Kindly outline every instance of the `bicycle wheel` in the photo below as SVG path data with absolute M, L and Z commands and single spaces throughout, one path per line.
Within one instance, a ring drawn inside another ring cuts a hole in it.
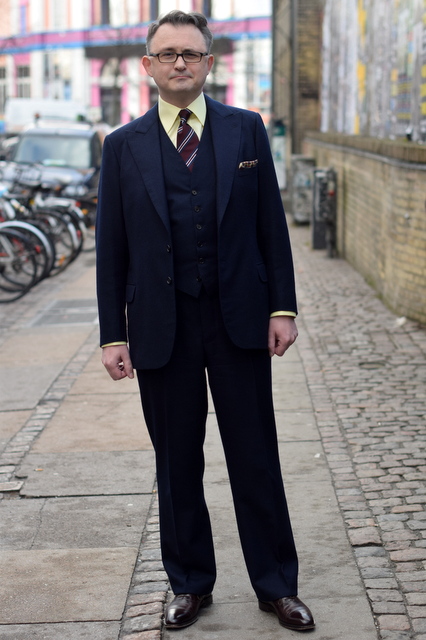
M 24 235 L 14 229 L 8 228 L 3 228 L 0 224 L 0 303 L 11 302 L 17 300 L 26 294 L 37 281 L 37 266 L 34 247 Z
M 74 258 L 78 251 L 79 242 L 74 225 L 65 219 L 63 215 L 55 211 L 37 211 L 34 215 L 34 220 L 36 220 L 38 225 L 51 239 L 55 248 L 55 262 L 51 270 L 49 275 L 56 275 L 64 270 Z
M 23 221 L 16 220 L 3 223 L 3 228 L 9 228 L 14 229 L 25 236 L 32 244 L 34 249 L 37 266 L 37 282 L 48 276 L 55 262 L 55 248 L 53 243 L 49 236 L 44 233 L 37 225 L 37 221 L 27 220 L 29 221 Z

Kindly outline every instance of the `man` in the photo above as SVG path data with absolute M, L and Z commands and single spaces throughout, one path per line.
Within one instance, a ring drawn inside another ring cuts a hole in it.
M 105 140 L 97 224 L 98 296 L 103 362 L 114 381 L 133 376 L 136 368 L 145 418 L 156 453 L 162 557 L 175 597 L 165 612 L 165 626 L 176 630 L 196 622 L 200 608 L 211 604 L 216 573 L 212 534 L 203 491 L 203 447 L 207 409 L 206 370 L 214 403 L 228 468 L 241 541 L 248 572 L 262 610 L 274 612 L 283 626 L 300 631 L 315 628 L 311 612 L 297 597 L 297 558 L 281 476 L 272 400 L 270 356 L 283 354 L 297 337 L 294 279 L 288 232 L 265 129 L 258 114 L 222 105 L 204 96 L 202 90 L 214 60 L 210 52 L 212 36 L 202 14 L 173 11 L 150 26 L 143 66 L 158 86 L 160 103 L 141 117 L 110 134 Z

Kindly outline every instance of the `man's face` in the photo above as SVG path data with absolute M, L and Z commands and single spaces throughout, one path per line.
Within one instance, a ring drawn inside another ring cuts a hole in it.
M 160 63 L 156 57 L 144 56 L 142 60 L 143 65 L 148 74 L 153 78 L 158 87 L 160 95 L 164 100 L 181 108 L 188 106 L 201 92 L 208 74 L 213 64 L 213 55 L 203 56 L 200 63 L 185 63 L 181 56 L 173 63 Z M 207 52 L 206 43 L 202 34 L 194 25 L 184 25 L 176 27 L 167 23 L 160 26 L 152 39 L 150 46 L 150 53 L 156 54 L 166 52 L 184 53 L 189 51 L 203 53 Z

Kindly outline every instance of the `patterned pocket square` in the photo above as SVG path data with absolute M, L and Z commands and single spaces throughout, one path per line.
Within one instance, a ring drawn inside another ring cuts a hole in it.
M 239 163 L 239 169 L 249 169 L 255 167 L 258 163 L 258 159 L 254 159 L 256 160 L 246 161 L 244 161 Z

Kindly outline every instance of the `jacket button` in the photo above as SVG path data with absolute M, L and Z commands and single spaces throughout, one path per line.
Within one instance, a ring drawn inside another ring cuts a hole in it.
M 199 206 L 195 206 L 194 209 L 195 212 L 199 212 L 201 211 L 201 207 Z
M 197 191 L 196 190 L 192 190 L 192 195 L 195 195 L 193 196 L 197 195 Z
M 198 262 L 201 264 L 204 264 L 205 260 L 204 258 L 199 258 Z
M 172 278 L 170 277 L 168 277 L 166 281 L 167 284 L 170 285 L 172 284 Z
M 171 251 L 171 246 L 169 245 L 166 246 L 166 250 L 169 254 Z

